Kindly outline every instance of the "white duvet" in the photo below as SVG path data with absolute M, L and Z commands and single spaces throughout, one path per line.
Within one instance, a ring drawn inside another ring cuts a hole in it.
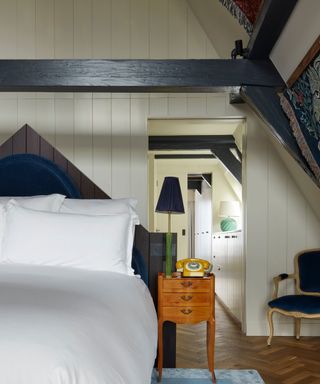
M 157 334 L 156 329 L 157 324 L 156 315 L 149 291 L 142 281 L 136 277 L 109 272 L 96 272 L 70 268 L 20 265 L 0 265 L 0 384 L 149 384 L 156 353 Z

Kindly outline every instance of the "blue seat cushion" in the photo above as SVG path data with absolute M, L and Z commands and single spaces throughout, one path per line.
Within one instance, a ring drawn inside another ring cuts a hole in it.
M 272 308 L 277 308 L 285 311 L 294 312 L 301 312 L 307 314 L 320 314 L 320 296 L 296 295 L 288 295 L 284 296 L 274 299 L 267 304 Z

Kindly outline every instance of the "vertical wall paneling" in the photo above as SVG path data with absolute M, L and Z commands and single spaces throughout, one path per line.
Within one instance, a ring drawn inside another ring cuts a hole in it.
M 131 168 L 130 172 L 131 176 L 131 194 L 138 199 L 139 209 L 140 214 L 144 217 L 147 217 L 148 211 L 147 213 L 148 205 L 141 202 L 147 202 L 148 200 L 146 177 L 147 173 L 147 153 L 148 149 L 147 130 L 148 104 L 148 98 L 131 98 L 131 105 L 131 160 L 130 162 Z
M 149 0 L 131 0 L 131 29 L 130 33 L 131 39 L 131 53 L 130 57 L 134 57 L 140 59 L 149 58 Z
M 35 58 L 36 54 L 35 43 L 35 7 L 36 5 L 35 0 L 17 0 L 17 58 L 31 59 Z
M 35 40 L 36 38 L 35 46 L 35 57 L 39 59 L 54 58 L 54 0 L 36 0 L 35 7 Z
M 91 58 L 92 56 L 92 0 L 74 0 L 74 56 L 77 58 Z
M 51 144 L 55 146 L 55 107 L 54 100 L 51 96 L 50 98 L 40 98 L 36 99 L 36 123 L 34 127 L 41 136 Z
M 185 0 L 170 0 L 169 3 L 169 58 L 176 58 L 185 59 L 187 56 L 187 6 Z
M 169 31 L 168 24 L 169 0 L 150 0 L 149 7 L 150 7 L 149 12 L 150 13 L 149 22 L 150 27 L 149 34 L 150 41 L 149 45 L 150 53 L 150 58 L 158 59 L 162 58 L 163 59 L 169 57 L 169 50 L 168 44 L 169 40 L 168 29 Z
M 188 5 L 187 10 L 187 57 L 193 59 L 202 58 L 206 58 L 206 49 L 207 37 L 204 31 L 199 22 L 192 11 Z
M 168 100 L 168 113 L 170 117 L 182 117 L 187 115 L 187 96 L 183 94 L 170 94 Z
M 93 124 L 92 128 L 93 134 L 93 181 L 109 195 L 111 195 L 111 155 L 112 151 L 111 144 L 111 98 L 107 99 L 93 99 L 93 109 L 92 113 L 93 119 Z
M 268 296 L 267 287 L 267 264 L 268 256 L 267 252 L 268 246 L 268 203 L 267 189 L 268 181 L 268 155 L 267 138 L 263 131 L 261 134 L 261 127 L 252 120 L 248 122 L 248 127 L 247 146 L 251 148 L 247 152 L 246 164 L 247 178 L 247 193 L 246 197 L 247 203 L 247 237 L 252 236 L 251 241 L 247 241 L 246 268 L 246 275 L 251 277 L 247 281 L 246 293 L 247 323 L 247 328 L 251 328 L 250 322 L 254 319 L 261 324 L 265 324 L 265 307 Z
M 100 59 L 105 58 L 111 58 L 111 42 L 112 20 L 112 0 L 92 0 L 92 57 Z
M 130 99 L 114 99 L 112 101 L 112 191 L 111 196 L 112 198 L 123 197 L 127 197 L 131 195 L 130 184 L 131 177 L 135 177 L 130 174 L 131 147 L 130 149 Z
M 21 94 L 21 95 L 18 99 L 18 127 L 20 127 L 27 123 L 31 126 L 35 126 L 36 124 L 36 102 L 34 98 L 27 98 L 23 97 L 24 95 L 25 94 Z
M 74 32 L 74 9 L 73 0 L 54 0 L 54 48 L 55 58 L 74 58 L 74 38 L 73 40 Z
M 319 222 L 312 209 L 310 206 L 307 206 L 306 216 L 307 220 L 307 224 L 306 243 L 306 248 L 315 248 L 319 247 L 320 230 L 319 223 Z
M 74 162 L 74 100 L 71 98 L 65 98 L 61 97 L 54 100 L 55 119 L 55 145 L 57 149 L 67 157 L 70 161 Z
M 287 179 L 281 171 L 281 165 L 279 168 L 279 157 L 272 154 L 273 148 L 269 144 L 268 161 L 268 213 L 268 267 L 268 294 L 270 298 L 273 291 L 273 283 L 270 277 L 279 274 L 279 270 L 287 271 L 286 261 L 287 251 L 287 208 Z M 286 293 L 285 288 L 285 284 L 282 284 L 280 293 Z
M 0 24 L 0 59 L 11 59 L 16 58 L 17 52 L 17 18 L 16 20 L 17 12 L 17 0 L 13 0 L 9 1 L 1 1 Z
M 18 123 L 17 118 L 17 97 L 13 98 L 6 99 L 0 98 L 0 117 L 1 115 L 0 122 L 0 143 L 2 143 L 10 137 L 15 131 Z
M 86 97 L 81 98 L 75 97 L 74 102 L 74 162 L 76 166 L 84 172 L 84 174 L 91 178 L 93 173 L 93 142 L 92 119 L 92 97 L 84 98 Z M 85 96 L 85 94 L 81 95 Z
M 130 15 L 131 9 L 130 4 L 130 0 L 112 0 L 112 58 L 117 59 L 125 59 L 130 58 Z

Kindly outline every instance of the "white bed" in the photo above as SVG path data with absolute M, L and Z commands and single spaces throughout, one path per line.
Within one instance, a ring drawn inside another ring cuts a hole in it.
M 149 384 L 153 365 L 156 354 L 157 334 L 156 329 L 157 323 L 155 309 L 148 289 L 139 278 L 118 273 L 101 271 L 90 271 L 83 269 L 38 265 L 0 264 L 0 383 L 6 384 Z

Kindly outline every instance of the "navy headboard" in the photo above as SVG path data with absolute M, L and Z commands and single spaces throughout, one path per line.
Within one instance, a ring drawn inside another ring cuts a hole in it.
M 80 193 L 67 174 L 54 163 L 46 159 L 36 155 L 30 154 L 17 154 L 0 159 L 0 196 L 24 196 L 45 195 L 53 193 L 59 193 L 65 195 L 70 198 L 80 198 Z
M 45 195 L 55 193 L 59 193 L 65 195 L 69 198 L 81 198 L 80 192 L 66 172 L 53 162 L 40 156 L 32 154 L 16 154 L 0 159 L 0 196 L 24 196 Z M 139 274 L 148 286 L 148 271 L 143 256 L 135 246 L 133 249 L 132 266 L 136 274 Z

